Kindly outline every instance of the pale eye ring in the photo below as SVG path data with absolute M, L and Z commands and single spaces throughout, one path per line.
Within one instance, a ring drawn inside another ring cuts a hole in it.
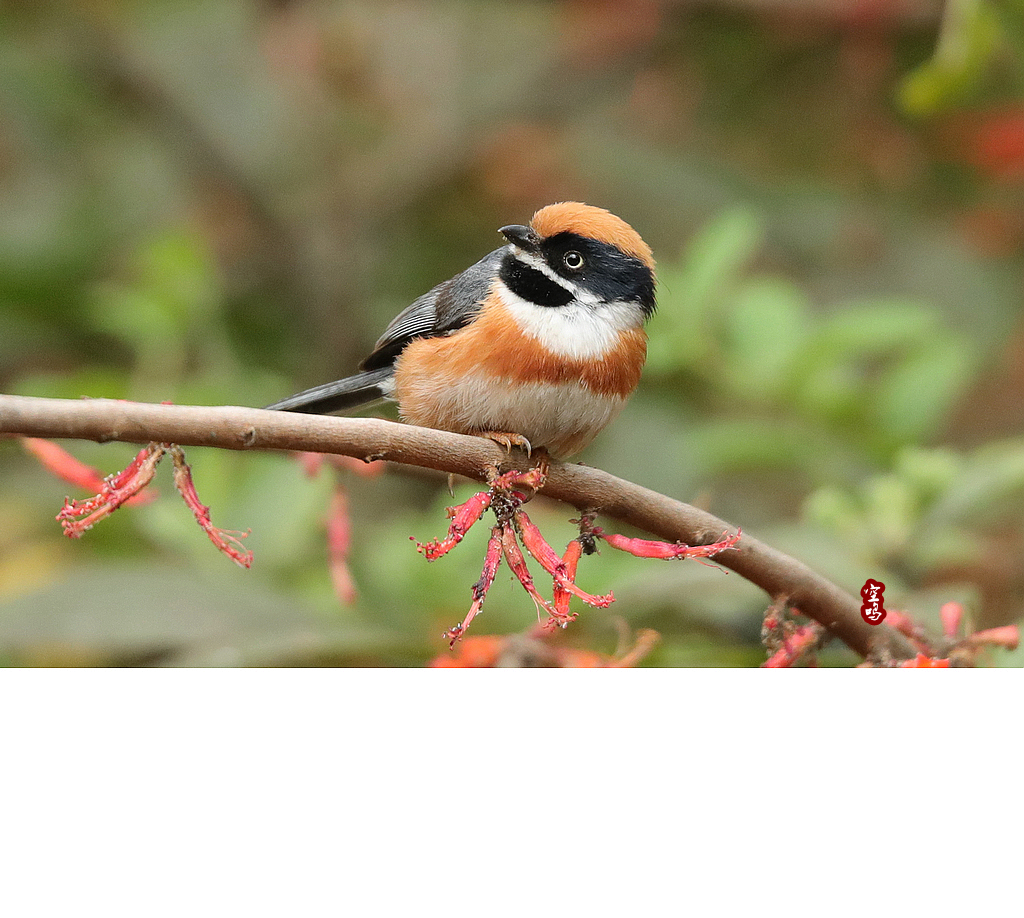
M 584 257 L 578 252 L 573 250 L 565 253 L 563 257 L 563 261 L 567 268 L 574 271 L 580 270 L 584 264 Z

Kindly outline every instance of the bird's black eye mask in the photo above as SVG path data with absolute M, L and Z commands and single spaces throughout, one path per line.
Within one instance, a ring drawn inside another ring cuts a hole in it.
M 607 301 L 621 300 L 637 302 L 647 317 L 653 314 L 656 305 L 654 275 L 650 268 L 638 258 L 627 255 L 613 245 L 564 231 L 541 242 L 541 253 L 553 271 Z
M 564 307 L 575 297 L 571 291 L 552 280 L 541 271 L 525 263 L 510 252 L 503 258 L 499 271 L 500 278 L 512 293 L 529 302 L 542 307 Z

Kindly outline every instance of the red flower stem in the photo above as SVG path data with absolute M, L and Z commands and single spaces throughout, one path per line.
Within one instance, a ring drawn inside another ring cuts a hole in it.
M 619 534 L 607 534 L 599 527 L 594 527 L 592 531 L 593 535 L 605 541 L 614 548 L 624 551 L 640 558 L 671 560 L 690 558 L 697 560 L 711 557 L 725 550 L 734 548 L 742 534 L 739 530 L 732 536 L 725 532 L 720 540 L 711 544 L 691 546 L 681 542 L 672 543 L 668 542 L 630 537 Z
M 501 532 L 501 543 L 505 558 L 514 574 L 539 608 L 543 608 L 550 616 L 555 617 L 555 610 L 536 590 L 532 576 L 529 572 L 525 558 L 517 542 L 514 528 L 509 525 L 500 526 Z
M 137 494 L 153 480 L 156 468 L 167 450 L 162 446 L 154 443 L 142 449 L 125 469 L 106 478 L 100 493 L 84 501 L 67 500 L 56 518 L 61 524 L 65 534 L 72 538 L 79 538 L 96 523 L 112 513 Z
M 565 561 L 554 550 L 544 538 L 540 531 L 523 510 L 518 510 L 513 518 L 516 529 L 528 551 L 554 579 L 556 587 L 575 595 L 591 606 L 606 608 L 614 601 L 614 595 L 598 596 L 583 591 L 574 583 L 575 569 L 570 577 Z
M 816 624 L 808 624 L 796 629 L 792 634 L 784 638 L 779 649 L 763 664 L 763 668 L 781 668 L 790 667 L 810 651 L 822 637 L 822 628 Z
M 472 588 L 473 599 L 470 609 L 462 622 L 445 632 L 443 636 L 448 639 L 450 648 L 463 636 L 477 614 L 481 611 L 483 603 L 494 580 L 502 558 L 502 526 L 497 525 L 492 528 L 486 551 L 484 567 L 481 576 Z
M 582 544 L 579 539 L 573 539 L 568 545 L 562 559 L 566 580 L 571 583 L 575 582 L 579 560 L 582 554 Z M 557 618 L 570 618 L 570 608 L 571 592 L 556 579 L 553 590 L 553 599 Z
M 641 660 L 648 655 L 660 639 L 659 633 L 651 629 L 642 629 L 637 633 L 634 645 L 629 651 L 620 657 L 614 658 L 608 663 L 608 668 L 628 668 L 633 667 Z
M 200 502 L 192 476 L 190 467 L 185 460 L 185 454 L 180 446 L 171 444 L 170 449 L 174 464 L 174 482 L 187 506 L 192 510 L 195 519 L 214 545 L 238 565 L 247 568 L 251 566 L 253 559 L 253 551 L 244 549 L 241 541 L 248 533 L 220 529 L 212 524 L 209 508 Z
M 447 508 L 447 512 L 452 521 L 446 536 L 440 540 L 435 539 L 427 543 L 417 543 L 417 550 L 425 556 L 428 561 L 436 560 L 446 554 L 461 542 L 467 532 L 480 518 L 492 502 L 492 491 L 477 493 L 461 505 Z

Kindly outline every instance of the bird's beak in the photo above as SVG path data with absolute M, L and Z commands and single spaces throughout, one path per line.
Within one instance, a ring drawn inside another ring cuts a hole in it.
M 499 232 L 511 243 L 525 252 L 533 253 L 538 251 L 540 243 L 540 238 L 537 233 L 528 226 L 518 225 L 510 225 L 501 228 Z

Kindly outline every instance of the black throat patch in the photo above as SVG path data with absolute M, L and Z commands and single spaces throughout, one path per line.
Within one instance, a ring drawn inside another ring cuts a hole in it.
M 502 261 L 499 276 L 511 292 L 523 299 L 541 307 L 563 307 L 573 300 L 574 296 L 569 290 L 547 277 L 540 271 L 522 262 L 510 252 Z

